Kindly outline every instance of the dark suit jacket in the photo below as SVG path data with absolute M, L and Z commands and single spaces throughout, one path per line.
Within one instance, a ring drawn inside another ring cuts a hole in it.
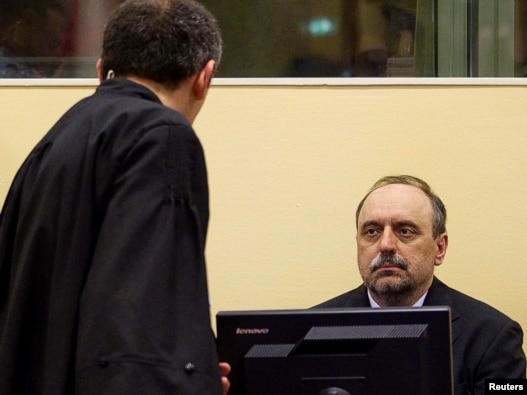
M 492 307 L 482 302 L 461 293 L 447 286 L 435 277 L 424 302 L 424 306 L 436 306 L 445 305 L 451 307 L 454 379 L 455 395 L 468 394 L 484 394 L 485 379 L 492 378 L 526 378 L 526 364 L 525 355 L 522 349 L 523 333 L 519 324 Z M 317 308 L 350 307 L 370 307 L 366 286 L 362 285 L 357 288 L 314 307 Z

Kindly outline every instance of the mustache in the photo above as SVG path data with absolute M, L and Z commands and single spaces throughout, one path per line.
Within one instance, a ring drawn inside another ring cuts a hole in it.
M 377 270 L 378 268 L 383 267 L 387 263 L 394 265 L 404 270 L 408 269 L 408 263 L 405 259 L 394 254 L 382 254 L 377 257 L 371 261 L 369 267 L 371 271 Z

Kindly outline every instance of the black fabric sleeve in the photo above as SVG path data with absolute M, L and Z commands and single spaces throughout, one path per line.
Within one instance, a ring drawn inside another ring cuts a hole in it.
M 199 142 L 190 127 L 167 125 L 150 131 L 134 144 L 117 168 L 87 281 L 81 300 L 78 340 L 76 394 L 147 394 L 221 394 L 221 389 L 215 345 L 210 323 L 204 249 L 208 209 L 207 182 L 203 154 Z

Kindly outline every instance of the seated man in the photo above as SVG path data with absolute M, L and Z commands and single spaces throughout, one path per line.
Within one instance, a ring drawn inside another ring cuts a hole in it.
M 357 288 L 315 307 L 370 307 L 447 305 L 451 307 L 454 381 L 455 394 L 484 394 L 485 378 L 525 378 L 526 372 L 525 354 L 522 349 L 523 333 L 519 324 L 490 306 L 448 287 L 434 276 L 434 267 L 442 264 L 448 245 L 448 236 L 446 232 L 446 210 L 440 198 L 434 194 L 426 182 L 411 176 L 389 176 L 379 180 L 359 204 L 356 213 L 358 267 L 364 283 Z

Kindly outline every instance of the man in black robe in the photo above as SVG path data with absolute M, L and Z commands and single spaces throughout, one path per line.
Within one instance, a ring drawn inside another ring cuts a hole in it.
M 0 394 L 220 394 L 229 384 L 221 376 L 210 322 L 204 248 L 209 214 L 207 176 L 202 147 L 191 126 L 205 99 L 214 70 L 221 57 L 222 41 L 216 20 L 203 6 L 192 0 L 130 0 L 119 6 L 105 28 L 102 56 L 96 66 L 101 84 L 93 95 L 74 105 L 43 138 L 29 155 L 16 175 L 5 202 L 0 220 Z

